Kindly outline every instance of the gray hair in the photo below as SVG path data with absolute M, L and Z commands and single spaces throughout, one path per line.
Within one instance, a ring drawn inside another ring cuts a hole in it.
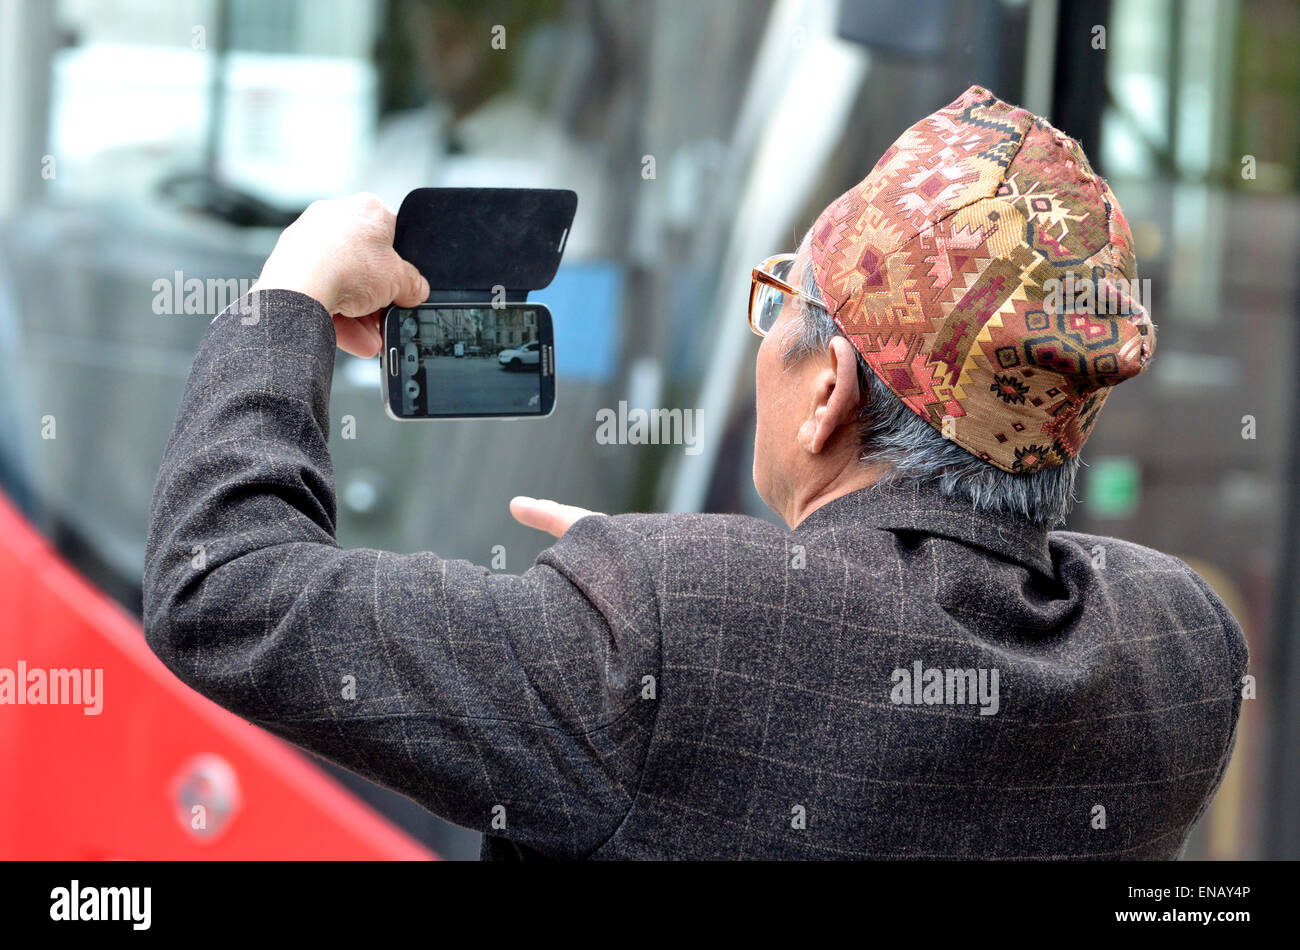
M 983 461 L 941 434 L 890 391 L 860 355 L 856 353 L 859 390 L 864 396 L 858 412 L 862 464 L 888 463 L 889 469 L 881 480 L 904 486 L 936 481 L 943 495 L 968 500 L 975 510 L 1000 515 L 1017 515 L 1050 528 L 1064 522 L 1075 501 L 1073 492 L 1080 459 L 1071 457 L 1062 465 L 1028 474 L 1012 474 Z M 787 332 L 783 357 L 787 366 L 826 350 L 841 330 L 825 310 L 801 303 L 802 319 Z M 802 274 L 803 289 L 812 299 L 821 300 L 810 261 Z

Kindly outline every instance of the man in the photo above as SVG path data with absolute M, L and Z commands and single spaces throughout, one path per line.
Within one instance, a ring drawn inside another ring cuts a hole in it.
M 1113 196 L 1075 144 L 1044 121 L 975 87 L 903 134 L 863 181 L 825 209 L 798 251 L 756 269 L 749 321 L 759 334 L 755 485 L 789 529 L 741 515 L 604 515 L 519 497 L 514 516 L 560 537 L 523 576 L 496 575 L 463 561 L 338 547 L 327 431 L 334 344 L 364 356 L 379 351 L 374 315 L 391 302 L 413 306 L 428 294 L 421 276 L 391 251 L 392 214 L 365 197 L 315 205 L 281 237 L 249 299 L 216 319 L 200 349 L 156 486 L 144 580 L 147 639 L 184 682 L 264 728 L 403 793 L 448 820 L 485 832 L 485 858 L 1166 858 L 1178 856 L 1221 779 L 1233 746 L 1247 652 L 1239 627 L 1211 588 L 1179 560 L 1124 541 L 1050 529 L 1067 514 L 1080 450 L 1111 387 L 1147 367 L 1156 342 L 1148 315 L 1123 289 L 1136 274 L 1127 225 Z M 1061 293 L 1055 281 L 1074 275 L 1097 284 L 1092 295 Z

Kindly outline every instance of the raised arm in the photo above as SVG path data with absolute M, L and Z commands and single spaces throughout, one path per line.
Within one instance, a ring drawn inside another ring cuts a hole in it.
M 644 676 L 659 677 L 658 609 L 640 539 L 605 515 L 582 518 L 522 576 L 497 575 L 467 562 L 365 549 L 343 550 L 336 541 L 334 479 L 327 446 L 329 393 L 339 321 L 427 291 L 413 279 L 404 292 L 396 275 L 349 299 L 281 268 L 273 255 L 257 288 L 214 320 L 200 346 L 155 486 L 144 574 L 144 626 L 150 647 L 182 680 L 217 703 L 276 734 L 406 795 L 448 820 L 557 856 L 584 855 L 604 841 L 627 813 L 648 745 L 655 701 L 642 699 Z M 373 248 L 371 266 L 394 266 Z M 350 340 L 366 352 L 365 326 Z

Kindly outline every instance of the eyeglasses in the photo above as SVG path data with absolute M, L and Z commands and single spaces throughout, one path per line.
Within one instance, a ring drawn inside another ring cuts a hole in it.
M 825 306 L 811 296 L 788 283 L 786 279 L 790 274 L 796 255 L 787 253 L 772 256 L 766 259 L 752 271 L 748 318 L 751 330 L 761 337 L 766 336 L 778 319 L 784 308 L 796 298 L 824 313 L 827 313 Z

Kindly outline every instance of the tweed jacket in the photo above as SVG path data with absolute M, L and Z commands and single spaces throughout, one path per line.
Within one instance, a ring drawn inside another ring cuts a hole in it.
M 485 833 L 483 857 L 624 859 L 1177 858 L 1221 780 L 1234 743 L 1248 650 L 1237 622 L 1205 582 L 1180 560 L 1135 544 L 983 515 L 933 489 L 872 487 L 830 501 L 793 529 L 738 515 L 595 515 L 579 520 L 522 575 L 497 574 L 463 560 L 340 547 L 335 536 L 335 493 L 327 438 L 335 337 L 329 313 L 310 297 L 277 289 L 251 294 L 261 318 L 248 324 L 230 309 L 215 318 L 198 352 L 155 486 L 143 581 L 145 637 L 155 653 L 186 684 L 258 726 L 403 794 L 444 819 Z

